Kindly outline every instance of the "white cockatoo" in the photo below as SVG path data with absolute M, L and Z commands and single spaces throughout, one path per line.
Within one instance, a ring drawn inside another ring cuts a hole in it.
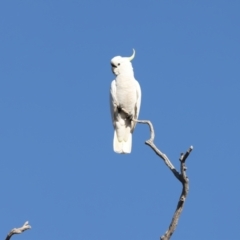
M 133 68 L 131 62 L 135 55 L 135 51 L 133 48 L 133 55 L 130 57 L 124 57 L 118 56 L 114 57 L 111 61 L 112 71 L 116 75 L 116 79 L 112 81 L 110 91 L 110 105 L 112 118 L 114 129 L 113 149 L 117 153 L 130 153 L 132 146 L 132 134 L 136 124 L 132 119 L 138 119 L 140 109 L 141 99 L 141 90 L 140 86 L 138 82 L 134 77 Z

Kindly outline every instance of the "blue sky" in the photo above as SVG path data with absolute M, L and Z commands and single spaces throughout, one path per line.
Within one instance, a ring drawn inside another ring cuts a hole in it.
M 156 133 L 155 143 L 171 160 L 175 167 L 179 167 L 178 156 L 192 145 L 194 149 L 187 162 L 190 185 L 190 192 L 177 229 L 171 239 L 239 239 L 240 204 L 239 177 L 240 162 L 239 157 L 240 116 L 239 109 L 240 76 L 239 67 L 240 58 L 239 1 L 162 1 L 156 0 L 140 1 L 132 0 L 112 1 L 80 0 L 70 1 L 52 0 L 26 1 L 1 1 L 0 6 L 0 107 L 1 111 L 0 126 L 1 165 L 0 172 L 0 193 L 2 197 L 0 210 L 1 222 L 0 234 L 3 239 L 11 228 L 20 226 L 28 219 L 32 226 L 31 230 L 13 238 L 26 240 L 31 239 L 87 239 L 116 239 L 158 239 L 166 230 L 172 217 L 181 189 L 181 185 L 158 157 L 143 143 L 149 137 L 148 126 L 138 125 L 133 136 L 133 152 L 129 155 L 118 155 L 112 151 L 113 130 L 109 110 L 109 86 L 114 77 L 110 67 L 110 59 L 116 55 L 130 56 L 134 47 L 137 53 L 133 63 L 135 75 L 142 88 L 142 104 L 139 119 L 150 119 L 154 125 Z

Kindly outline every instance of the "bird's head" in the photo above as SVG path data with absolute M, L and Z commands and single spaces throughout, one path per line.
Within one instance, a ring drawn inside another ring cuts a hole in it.
M 131 62 L 135 56 L 135 51 L 133 48 L 133 53 L 131 57 L 125 57 L 117 56 L 111 59 L 111 63 L 112 71 L 115 75 L 118 75 L 122 73 L 133 73 L 133 68 Z

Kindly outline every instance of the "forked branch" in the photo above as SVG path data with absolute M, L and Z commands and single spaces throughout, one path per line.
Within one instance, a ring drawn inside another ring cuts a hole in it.
M 153 126 L 151 122 L 147 120 L 137 120 L 133 119 L 135 122 L 143 124 L 148 124 L 148 125 L 150 129 L 150 139 L 145 142 L 145 144 L 152 148 L 155 153 L 160 157 L 172 172 L 177 179 L 182 183 L 182 191 L 180 197 L 178 201 L 177 207 L 174 214 L 171 222 L 168 229 L 167 230 L 164 235 L 162 235 L 160 239 L 163 240 L 169 240 L 175 230 L 179 220 L 189 189 L 189 182 L 188 178 L 186 174 L 186 169 L 185 163 L 187 158 L 193 149 L 193 146 L 190 146 L 190 147 L 185 154 L 181 153 L 180 158 L 180 172 L 176 170 L 176 169 L 167 156 L 162 152 L 155 146 L 154 141 L 155 135 Z
M 5 240 L 9 240 L 12 236 L 12 235 L 17 234 L 19 234 L 25 231 L 26 230 L 30 229 L 31 227 L 28 223 L 28 221 L 26 221 L 23 226 L 19 228 L 15 228 L 10 231 L 7 236 Z

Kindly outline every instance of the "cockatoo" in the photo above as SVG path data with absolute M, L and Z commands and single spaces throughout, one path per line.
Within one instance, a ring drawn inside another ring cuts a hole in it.
M 131 120 L 134 119 L 138 119 L 140 109 L 141 101 L 141 89 L 138 81 L 134 78 L 134 74 L 133 69 L 131 62 L 135 56 L 135 51 L 133 48 L 133 55 L 130 57 L 125 57 L 117 56 L 111 59 L 111 64 L 114 75 L 116 75 L 116 79 L 112 81 L 110 89 L 110 105 L 113 125 L 114 127 L 114 131 L 113 148 L 116 153 L 130 153 L 132 146 L 132 134 L 137 123 Z

